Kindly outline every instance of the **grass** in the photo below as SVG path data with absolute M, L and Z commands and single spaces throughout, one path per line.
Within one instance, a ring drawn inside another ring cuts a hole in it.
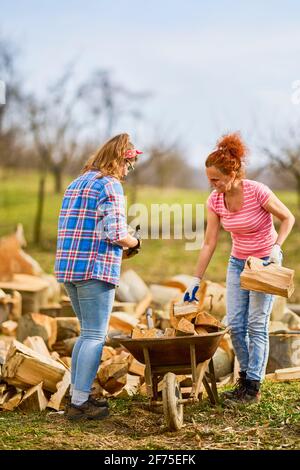
M 111 417 L 101 422 L 69 423 L 61 414 L 47 411 L 40 413 L 4 412 L 0 414 L 0 450 L 33 449 L 109 449 L 143 449 L 147 450 L 166 449 L 269 449 L 300 449 L 300 383 L 293 382 L 280 384 L 268 382 L 263 385 L 263 397 L 261 403 L 248 406 L 242 406 L 234 410 L 220 406 L 212 408 L 206 400 L 196 405 L 184 408 L 185 424 L 179 432 L 171 433 L 166 429 L 163 416 L 145 409 L 145 398 L 137 397 L 127 400 L 111 399 Z M 18 222 L 22 221 L 29 244 L 27 251 L 37 259 L 46 272 L 53 273 L 57 220 L 62 196 L 52 193 L 53 182 L 48 177 L 43 230 L 42 247 L 36 247 L 32 242 L 33 223 L 36 207 L 36 196 L 38 185 L 38 176 L 32 172 L 26 173 L 9 172 L 0 176 L 0 236 L 9 233 Z M 123 269 L 133 268 L 149 283 L 159 282 L 168 277 L 183 272 L 192 274 L 197 259 L 198 251 L 185 251 L 185 240 L 144 240 L 140 255 L 123 263 Z M 190 203 L 204 203 L 207 196 L 206 192 L 174 189 L 161 189 L 142 187 L 138 189 L 138 200 L 149 207 L 151 203 L 183 204 Z M 221 282 L 225 280 L 226 266 L 231 244 L 229 235 L 222 231 L 217 249 L 207 271 L 207 278 Z M 299 286 L 300 282 L 299 224 L 284 244 L 285 265 L 296 270 L 296 289 L 291 301 L 300 302 Z M 282 191 L 279 196 L 297 216 L 296 193 Z M 129 187 L 124 190 L 130 196 Z M 63 185 L 69 183 L 67 177 Z
M 166 428 L 163 415 L 146 410 L 146 400 L 143 396 L 125 400 L 111 399 L 111 416 L 103 421 L 70 423 L 59 413 L 46 411 L 39 413 L 3 412 L 0 416 L 0 450 L 46 449 L 73 450 L 103 449 L 110 450 L 159 450 L 168 449 L 185 450 L 240 449 L 259 450 L 300 449 L 300 382 L 280 383 L 266 382 L 263 387 L 262 400 L 259 404 L 241 405 L 236 409 L 225 408 L 222 404 L 212 408 L 206 399 L 196 405 L 184 407 L 184 424 L 181 430 L 173 433 Z
M 28 244 L 27 250 L 41 265 L 46 272 L 53 273 L 57 227 L 57 222 L 62 196 L 53 194 L 53 182 L 51 178 L 47 178 L 42 242 L 40 248 L 32 244 L 33 224 L 36 208 L 36 197 L 38 185 L 38 175 L 33 172 L 26 173 L 6 172 L 0 176 L 0 236 L 11 232 L 19 221 L 23 224 Z M 170 276 L 184 272 L 192 275 L 196 263 L 199 250 L 187 251 L 185 245 L 187 240 L 166 239 L 144 239 L 140 255 L 123 263 L 123 270 L 131 268 L 137 271 L 147 283 L 157 283 Z M 150 187 L 138 187 L 137 202 L 144 204 L 149 210 L 151 204 L 180 204 L 183 208 L 183 204 L 205 204 L 208 193 L 203 191 L 168 188 L 162 189 Z M 296 290 L 290 302 L 300 302 L 300 254 L 299 248 L 300 242 L 300 228 L 299 221 L 284 245 L 284 265 L 293 268 L 296 272 L 295 278 Z M 221 231 L 219 243 L 207 271 L 206 277 L 217 282 L 225 282 L 227 261 L 230 253 L 231 241 L 228 233 Z M 278 195 L 296 216 L 300 215 L 296 205 L 297 201 L 296 193 L 290 192 L 278 192 Z M 132 195 L 129 187 L 125 185 L 125 193 L 128 197 L 128 206 Z M 64 178 L 64 188 L 69 183 L 70 179 Z M 128 217 L 128 222 L 131 222 L 132 217 Z

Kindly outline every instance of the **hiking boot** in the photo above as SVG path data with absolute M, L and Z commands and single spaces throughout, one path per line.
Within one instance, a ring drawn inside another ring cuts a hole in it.
M 85 420 L 83 419 L 92 420 L 97 420 L 105 418 L 109 415 L 109 410 L 107 406 L 101 407 L 98 405 L 94 405 L 89 397 L 87 401 L 80 405 L 77 405 L 70 403 L 65 413 L 66 418 L 70 420 Z
M 245 391 L 246 387 L 246 372 L 244 371 L 240 371 L 239 373 L 239 377 L 236 382 L 233 389 L 229 391 L 223 392 L 221 395 L 223 399 L 229 400 L 236 399 L 243 395 Z
M 246 379 L 245 383 L 245 387 L 240 395 L 234 398 L 228 399 L 224 401 L 225 405 L 231 406 L 235 406 L 241 404 L 248 404 L 257 403 L 259 402 L 261 398 L 261 394 L 259 390 L 260 388 L 260 381 Z
M 88 400 L 95 406 L 100 407 L 105 407 L 109 408 L 109 404 L 107 399 L 106 398 L 102 398 L 96 399 L 91 396 L 90 395 Z M 69 396 L 65 397 L 65 410 L 66 412 L 71 403 L 71 395 L 67 395 Z
M 246 379 L 246 390 L 244 394 L 241 398 L 242 403 L 257 403 L 259 402 L 261 398 L 260 387 L 260 381 Z
M 107 399 L 105 398 L 95 398 L 91 396 L 89 396 L 89 401 L 94 405 L 100 407 L 105 407 L 109 408 L 109 404 Z

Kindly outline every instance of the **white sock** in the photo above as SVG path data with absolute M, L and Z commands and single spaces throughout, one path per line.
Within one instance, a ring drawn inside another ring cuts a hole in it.
M 73 390 L 71 401 L 72 404 L 79 406 L 81 405 L 88 400 L 89 396 L 89 392 L 85 392 L 74 389 Z

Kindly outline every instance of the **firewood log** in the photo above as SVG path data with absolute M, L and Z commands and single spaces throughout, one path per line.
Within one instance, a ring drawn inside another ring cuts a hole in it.
M 133 329 L 133 328 L 137 326 L 139 322 L 139 320 L 133 316 L 124 312 L 112 312 L 110 318 L 109 324 L 110 328 L 121 331 L 125 334 L 130 334 Z
M 72 337 L 74 338 L 69 338 L 55 343 L 52 348 L 53 350 L 57 351 L 60 355 L 61 356 L 71 356 L 74 346 L 78 339 L 78 337 Z
M 250 257 L 246 261 L 244 269 L 240 277 L 241 287 L 242 289 L 251 290 L 278 295 L 288 298 L 291 296 L 294 291 L 294 284 L 293 280 L 294 276 L 294 270 L 283 267 L 272 263 L 264 267 L 264 261 L 258 258 Z
M 226 314 L 226 288 L 220 284 L 211 282 L 211 281 L 202 280 L 199 291 L 198 295 L 199 303 L 199 311 L 205 311 L 217 318 L 221 321 Z
M 56 392 L 52 395 L 51 396 L 47 406 L 49 408 L 55 409 L 55 410 L 59 411 L 61 407 L 62 402 L 69 389 L 70 385 L 71 377 L 70 371 L 66 370 L 64 375 L 61 381 L 56 384 L 56 388 L 57 388 Z
M 128 369 L 129 365 L 127 360 L 120 358 L 116 356 L 102 363 L 101 364 L 97 376 L 100 384 L 104 389 L 113 394 L 121 390 L 126 383 L 126 374 L 128 373 Z
M 116 290 L 116 299 L 123 302 L 141 302 L 149 293 L 149 289 L 141 277 L 133 270 L 128 270 L 123 272 L 120 278 L 119 286 Z
M 43 338 L 49 349 L 51 349 L 52 345 L 56 342 L 57 334 L 57 324 L 56 319 L 37 313 L 30 313 L 22 316 L 18 322 L 17 337 L 18 341 L 23 341 L 29 336 L 40 336 Z
M 14 340 L 11 345 L 6 357 L 6 361 L 2 372 L 3 378 L 6 382 L 22 389 L 26 389 L 43 381 L 43 388 L 54 393 L 56 390 L 56 384 L 61 381 L 66 369 L 62 364 L 50 358 L 36 352 L 19 342 Z
M 36 412 L 42 411 L 47 407 L 48 401 L 45 395 L 42 387 L 43 383 L 42 382 L 34 386 L 27 390 L 19 404 L 18 409 L 31 412 L 38 411 Z
M 57 341 L 62 341 L 62 340 L 70 338 L 79 336 L 80 332 L 80 324 L 78 318 L 74 317 L 58 317 L 56 318 L 57 326 Z
M 23 228 L 22 224 L 18 224 L 16 232 L 0 239 L 0 279 L 4 281 L 8 281 L 12 280 L 15 273 L 22 273 L 32 275 L 39 275 L 43 272 L 40 266 L 32 257 L 25 253 L 22 249 L 26 244 Z
M 15 337 L 18 325 L 18 323 L 14 321 L 10 320 L 6 320 L 8 321 L 3 322 L 0 326 L 2 334 Z
M 195 328 L 193 324 L 189 321 L 182 317 L 178 323 L 176 330 L 176 335 L 194 335 L 195 333 Z
M 39 336 L 30 336 L 32 337 L 27 337 L 23 342 L 24 345 L 30 348 L 37 353 L 45 355 L 47 357 L 51 357 L 50 353 L 47 347 L 43 338 Z

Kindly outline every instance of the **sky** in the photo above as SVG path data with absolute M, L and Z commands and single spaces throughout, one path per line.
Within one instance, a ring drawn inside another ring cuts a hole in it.
M 116 80 L 132 91 L 151 92 L 151 96 L 141 105 L 145 118 L 143 123 L 122 122 L 114 133 L 128 131 L 141 149 L 157 138 L 168 141 L 181 140 L 187 161 L 195 167 L 203 164 L 205 157 L 213 148 L 218 137 L 224 133 L 237 130 L 241 132 L 252 152 L 252 163 L 260 164 L 263 158 L 259 150 L 272 134 L 285 135 L 289 127 L 300 121 L 300 104 L 292 98 L 300 76 L 300 2 L 296 0 L 233 1 L 229 0 L 150 0 L 43 0 L 11 0 L 7 2 L 0 0 L 0 31 L 20 48 L 19 62 L 27 87 L 42 92 L 50 82 L 60 75 L 65 66 L 75 60 L 77 79 L 85 78 L 95 69 L 109 69 Z

